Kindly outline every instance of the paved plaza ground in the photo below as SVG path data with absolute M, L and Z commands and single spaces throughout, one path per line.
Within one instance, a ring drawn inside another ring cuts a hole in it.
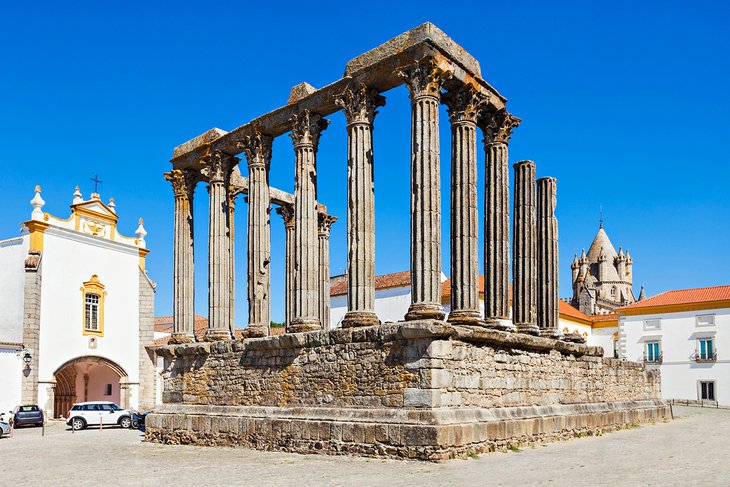
M 70 486 L 96 485 L 121 486 L 201 486 L 205 485 L 300 486 L 345 486 L 368 485 L 420 486 L 515 485 L 655 486 L 730 485 L 730 410 L 674 406 L 675 421 L 623 430 L 604 435 L 542 445 L 516 452 L 485 454 L 476 459 L 454 460 L 438 464 L 420 462 L 262 452 L 243 449 L 172 446 L 145 443 L 140 433 L 131 430 L 111 429 L 100 431 L 96 428 L 72 434 L 62 423 L 54 423 L 47 427 L 43 438 L 40 428 L 17 430 L 13 438 L 0 437 L 0 458 L 2 462 L 2 485 L 24 486 L 29 485 Z

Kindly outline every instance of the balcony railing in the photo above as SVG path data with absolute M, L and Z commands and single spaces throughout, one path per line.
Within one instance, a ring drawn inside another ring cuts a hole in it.
M 693 357 L 693 361 L 700 363 L 712 363 L 717 361 L 717 352 L 716 350 L 711 354 L 707 354 L 695 353 Z
M 643 357 L 643 362 L 646 364 L 661 364 L 663 360 L 663 353 L 660 353 L 658 356 L 648 357 L 645 353 Z

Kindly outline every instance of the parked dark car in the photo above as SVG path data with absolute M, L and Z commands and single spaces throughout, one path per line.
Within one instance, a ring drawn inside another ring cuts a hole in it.
M 149 412 L 132 411 L 132 423 L 131 428 L 136 429 L 140 431 L 145 432 L 145 420 L 146 416 Z
M 21 406 L 16 406 L 12 412 L 13 416 L 13 421 L 14 427 L 29 425 L 42 426 L 44 422 L 44 416 L 42 411 L 38 405 L 19 405 Z

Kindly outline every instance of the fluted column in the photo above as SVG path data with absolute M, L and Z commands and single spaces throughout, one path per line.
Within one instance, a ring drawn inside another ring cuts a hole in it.
M 338 219 L 336 217 L 320 213 L 318 230 L 319 246 L 319 318 L 324 330 L 330 330 L 330 266 L 329 243 L 331 225 Z
M 551 177 L 537 179 L 537 279 L 538 299 L 537 303 L 538 323 L 541 335 L 553 338 L 560 338 L 562 334 L 559 328 L 559 278 L 558 255 L 558 222 L 555 216 L 556 198 L 556 179 Z
M 173 332 L 170 338 L 170 343 L 188 343 L 194 341 L 194 283 L 193 198 L 195 186 L 199 178 L 199 174 L 194 172 L 176 169 L 164 174 L 165 178 L 171 183 L 175 197 L 174 214 L 174 237 L 173 326 Z
M 316 155 L 320 134 L 330 123 L 319 115 L 305 110 L 292 118 L 292 128 L 291 135 L 296 155 L 295 170 L 294 223 L 294 302 L 293 316 L 290 329 L 294 332 L 301 332 L 321 329 L 319 317 L 319 265 L 318 220 L 316 204 L 317 193 L 316 178 Z
M 204 170 L 209 182 L 209 258 L 209 322 L 205 340 L 211 341 L 231 338 L 230 327 L 230 308 L 229 304 L 230 294 L 230 249 L 229 202 L 227 193 L 228 185 L 233 158 L 220 151 L 215 151 L 209 158 L 208 166 Z
M 368 89 L 363 83 L 358 86 L 350 86 L 335 102 L 343 108 L 347 121 L 348 143 L 348 212 L 347 217 L 348 269 L 348 310 L 342 321 L 342 327 L 367 326 L 380 324 L 375 311 L 375 236 L 373 149 L 372 137 L 373 121 L 377 112 L 376 108 L 385 104 L 385 99 L 374 90 Z
M 412 66 L 399 71 L 399 75 L 405 79 L 410 94 L 412 110 L 411 146 L 411 302 L 405 320 L 434 319 L 442 320 L 445 315 L 441 301 L 441 233 L 440 156 L 438 123 L 441 83 L 451 74 L 442 70 L 433 58 L 425 58 Z
M 229 331 L 233 337 L 235 326 L 235 236 L 235 205 L 236 199 L 241 193 L 240 189 L 228 184 L 228 215 L 229 229 L 228 252 L 230 262 L 229 267 Z M 240 158 L 230 158 L 236 163 L 240 162 Z
M 248 246 L 247 259 L 248 277 L 247 282 L 249 319 L 247 331 L 248 336 L 265 336 L 269 335 L 270 320 L 270 195 L 268 174 L 271 158 L 272 137 L 259 133 L 244 139 L 241 147 L 247 159 L 249 172 L 248 186 Z
M 484 243 L 484 317 L 486 326 L 504 330 L 515 331 L 515 326 L 509 321 L 510 297 L 509 283 L 510 267 L 510 208 L 508 154 L 508 145 L 512 130 L 519 125 L 520 120 L 503 110 L 495 112 L 483 112 L 479 118 L 484 138 L 485 166 Z
M 278 207 L 276 211 L 283 219 L 285 227 L 285 320 L 286 330 L 290 332 L 290 327 L 292 316 L 294 291 L 293 290 L 294 270 L 293 247 L 294 213 L 293 205 L 288 204 L 283 206 Z
M 513 274 L 513 319 L 518 332 L 539 335 L 539 329 L 537 325 L 537 285 L 536 252 L 537 248 L 536 229 L 536 202 L 535 179 L 535 164 L 531 161 L 520 161 L 514 165 L 515 174 L 514 207 L 514 220 L 513 227 L 514 237 Z
M 468 84 L 444 95 L 444 101 L 448 108 L 451 126 L 451 267 L 451 310 L 447 321 L 464 324 L 478 324 L 482 320 L 479 305 L 478 228 L 477 181 L 476 130 L 478 110 L 488 99 Z

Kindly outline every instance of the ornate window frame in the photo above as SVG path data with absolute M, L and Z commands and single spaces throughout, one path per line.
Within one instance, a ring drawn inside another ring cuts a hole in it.
M 104 304 L 107 293 L 105 290 L 105 285 L 100 282 L 98 275 L 93 274 L 89 281 L 84 282 L 82 287 L 80 289 L 82 293 L 82 320 L 82 334 L 85 336 L 93 336 L 104 337 Z M 99 296 L 98 311 L 98 330 L 93 330 L 87 329 L 86 324 L 86 296 L 89 294 L 93 294 Z

